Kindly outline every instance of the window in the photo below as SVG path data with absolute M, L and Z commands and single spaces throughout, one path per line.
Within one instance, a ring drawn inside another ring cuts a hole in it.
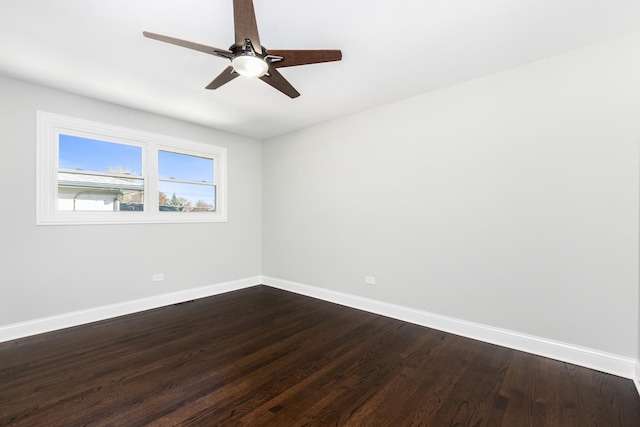
M 57 198 L 57 210 L 62 211 L 118 211 L 127 210 L 126 205 L 134 203 L 144 206 L 144 178 L 142 174 L 142 147 L 84 138 L 60 133 L 58 137 Z
M 196 212 L 200 211 L 209 212 L 215 211 L 215 204 L 216 196 L 213 175 L 214 165 L 211 159 L 188 155 L 175 152 L 159 151 L 158 156 L 159 182 L 159 197 L 162 204 L 176 207 L 183 212 Z M 171 199 L 165 199 L 170 195 Z
M 37 224 L 60 224 L 160 223 L 165 222 L 226 222 L 226 148 L 127 129 L 42 112 L 38 112 L 37 159 Z

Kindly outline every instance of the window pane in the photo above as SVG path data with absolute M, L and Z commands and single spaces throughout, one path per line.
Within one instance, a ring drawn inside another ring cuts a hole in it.
M 160 181 L 159 184 L 159 191 L 160 211 L 202 212 L 213 212 L 216 210 L 215 197 L 215 186 L 185 183 Z
M 129 173 L 135 175 L 141 175 L 142 167 L 142 151 L 141 147 L 132 146 L 110 142 L 95 140 L 67 135 L 59 135 L 59 167 L 63 169 L 71 169 L 100 172 L 123 173 Z
M 116 178 L 109 176 L 93 175 L 77 173 L 66 173 L 58 172 L 58 210 L 63 211 L 143 211 L 143 180 L 139 179 Z
M 188 155 L 165 151 L 158 151 L 159 173 L 159 178 L 202 182 L 213 183 L 213 160 L 211 159 Z

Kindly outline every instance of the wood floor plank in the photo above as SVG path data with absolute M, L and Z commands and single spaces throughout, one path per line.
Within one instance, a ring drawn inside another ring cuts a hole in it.
M 530 426 L 640 426 L 640 397 L 630 380 L 321 301 L 259 285 L 252 288 L 0 344 L 0 426 L 121 426 L 166 425 L 192 426 L 211 425 L 234 426 L 503 426 L 507 427 Z

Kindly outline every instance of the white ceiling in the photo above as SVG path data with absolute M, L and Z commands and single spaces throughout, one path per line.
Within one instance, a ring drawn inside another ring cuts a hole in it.
M 640 29 L 640 0 L 413 0 L 254 0 L 261 40 L 267 49 L 342 49 L 343 61 L 280 69 L 302 95 L 293 100 L 260 81 L 239 78 L 212 92 L 203 88 L 229 64 L 224 59 L 142 37 L 145 30 L 227 49 L 233 42 L 232 0 L 0 0 L 0 74 L 135 108 L 141 109 L 263 140 L 315 124 L 561 53 Z

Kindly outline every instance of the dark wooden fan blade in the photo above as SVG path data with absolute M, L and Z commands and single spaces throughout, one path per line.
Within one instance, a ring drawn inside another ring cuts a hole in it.
M 249 39 L 253 46 L 255 52 L 262 55 L 262 48 L 259 37 L 257 23 L 253 4 L 252 0 L 233 0 L 234 18 L 235 40 L 236 46 L 243 46 L 245 39 Z
M 301 95 L 277 70 L 271 67 L 269 70 L 268 74 L 259 78 L 276 89 L 287 95 L 293 99 Z
M 214 90 L 218 88 L 239 76 L 239 74 L 235 72 L 232 66 L 229 66 L 205 88 L 208 89 Z
M 188 41 L 145 31 L 144 30 L 143 35 L 148 38 L 157 40 L 179 46 L 188 48 L 210 54 L 227 58 L 231 58 L 233 56 L 232 52 L 226 49 L 222 49 Z
M 266 54 L 276 56 L 283 57 L 283 61 L 276 61 L 270 64 L 271 66 L 277 68 L 311 64 L 336 61 L 340 61 L 342 58 L 342 52 L 339 50 L 268 50 Z

